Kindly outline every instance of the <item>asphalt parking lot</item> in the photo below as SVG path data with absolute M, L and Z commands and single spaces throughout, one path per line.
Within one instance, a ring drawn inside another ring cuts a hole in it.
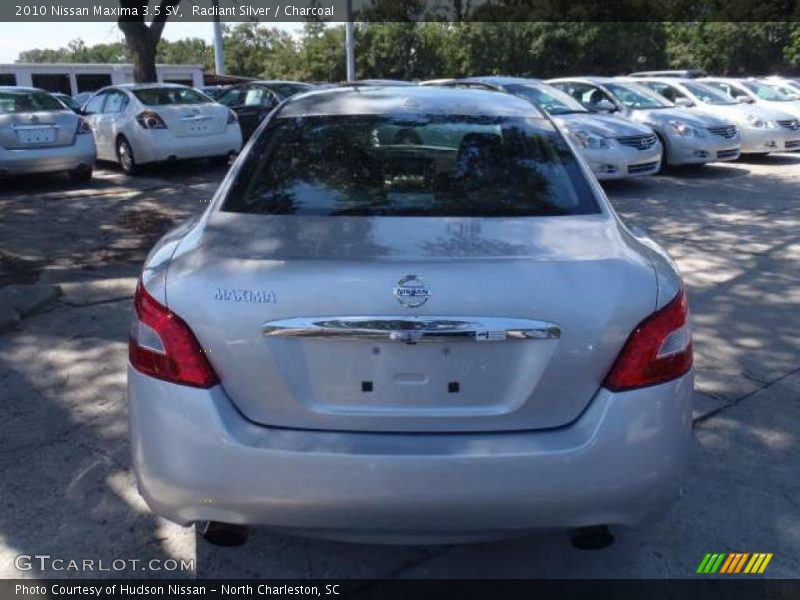
M 610 198 L 625 220 L 646 230 L 669 250 L 684 274 L 693 316 L 696 350 L 695 440 L 693 459 L 681 499 L 662 521 L 635 531 L 618 531 L 616 543 L 602 551 L 575 551 L 563 533 L 544 533 L 507 541 L 458 546 L 382 547 L 300 539 L 256 528 L 246 546 L 228 549 L 209 546 L 192 531 L 153 517 L 135 491 L 129 466 L 124 373 L 130 300 L 138 268 L 153 242 L 171 225 L 203 210 L 224 172 L 201 161 L 149 169 L 135 180 L 113 170 L 99 170 L 94 181 L 80 190 L 60 176 L 4 181 L 0 190 L 0 286 L 21 285 L 27 299 L 43 298 L 42 305 L 0 335 L 0 577 L 106 576 L 251 577 L 563 577 L 692 577 L 705 552 L 774 552 L 766 576 L 797 577 L 800 568 L 800 332 L 800 155 L 783 154 L 751 160 L 671 171 L 664 176 L 605 185 Z M 80 573 L 17 571 L 13 558 L 20 554 L 46 554 L 61 558 L 194 560 L 194 570 L 182 572 L 121 571 Z M 43 303 L 53 286 L 58 286 L 60 297 Z

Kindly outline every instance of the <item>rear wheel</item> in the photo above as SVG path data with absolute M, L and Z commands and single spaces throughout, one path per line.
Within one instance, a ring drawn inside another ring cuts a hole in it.
M 81 168 L 75 169 L 68 172 L 68 174 L 71 180 L 76 183 L 85 183 L 91 180 L 93 172 L 92 168 L 88 167 L 83 167 Z
M 135 175 L 139 166 L 136 163 L 132 149 L 127 139 L 121 136 L 117 141 L 117 145 L 116 150 L 118 162 L 125 173 L 129 175 Z
M 228 167 L 231 163 L 235 155 L 233 153 L 229 153 L 224 155 L 213 157 L 210 159 L 212 164 L 220 166 Z
M 661 135 L 657 134 L 658 139 L 661 144 L 661 148 L 660 165 L 659 173 L 664 172 L 668 166 L 668 153 L 666 143 Z

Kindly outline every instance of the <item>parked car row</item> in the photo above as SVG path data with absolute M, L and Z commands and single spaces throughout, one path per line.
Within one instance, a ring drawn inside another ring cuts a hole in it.
M 664 165 L 683 165 L 736 160 L 741 155 L 800 150 L 800 82 L 788 78 L 744 79 L 710 77 L 703 72 L 690 70 L 634 73 L 627 77 L 570 77 L 547 80 L 493 76 L 425 81 L 422 86 L 470 87 L 512 94 L 528 101 L 562 127 L 598 179 L 615 179 L 656 175 Z M 17 99 L 0 104 L 0 124 L 6 122 L 8 144 L 0 147 L 0 175 L 61 170 L 65 164 L 73 177 L 82 178 L 92 175 L 91 142 L 96 146 L 96 158 L 117 163 L 129 174 L 135 173 L 140 165 L 168 160 L 208 157 L 224 160 L 237 153 L 265 119 L 285 98 L 323 86 L 291 81 L 249 81 L 238 85 L 203 88 L 206 93 L 176 84 L 125 84 L 106 87 L 91 95 L 73 98 L 62 94 L 52 94 L 58 100 L 45 109 L 33 100 L 46 93 L 32 88 L 0 88 Z M 76 145 L 66 135 L 53 133 L 58 114 L 68 108 L 77 114 L 75 129 L 94 135 Z M 346 85 L 358 87 L 413 86 L 417 83 L 394 80 L 364 80 Z
M 660 77 L 638 74 L 634 77 L 570 77 L 546 81 L 503 77 L 485 77 L 424 82 L 423 85 L 480 87 L 508 92 L 528 99 L 562 125 L 576 144 L 598 179 L 608 179 L 651 175 L 659 171 L 662 164 L 679 165 L 735 160 L 741 155 L 800 150 L 800 104 L 798 98 L 781 94 L 772 83 L 749 80 L 665 76 Z M 625 135 L 620 128 L 623 123 L 638 125 L 644 129 L 636 134 Z M 639 155 L 622 147 L 637 149 Z

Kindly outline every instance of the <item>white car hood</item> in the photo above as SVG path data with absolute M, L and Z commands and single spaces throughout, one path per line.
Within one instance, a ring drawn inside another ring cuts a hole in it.
M 778 109 L 779 108 L 761 104 L 737 104 L 730 105 L 714 105 L 698 104 L 698 111 L 708 114 L 742 123 L 748 123 L 746 115 L 766 121 L 788 120 L 796 117 L 791 114 Z
M 794 118 L 800 118 L 800 101 L 770 101 L 760 100 L 756 105 L 762 108 L 779 111 L 790 115 Z
M 649 127 L 614 116 L 587 113 L 582 114 L 555 115 L 551 117 L 561 126 L 573 129 L 580 129 L 592 134 L 608 138 L 642 135 L 647 135 L 653 133 Z
M 663 108 L 665 109 L 645 110 L 635 110 L 631 111 L 631 117 L 636 120 L 643 123 L 648 124 L 652 123 L 659 126 L 665 125 L 670 121 L 678 120 L 684 122 L 693 127 L 699 128 L 720 127 L 727 126 L 733 124 L 728 120 L 724 120 L 711 115 L 694 112 L 694 113 L 689 110 L 672 108 Z

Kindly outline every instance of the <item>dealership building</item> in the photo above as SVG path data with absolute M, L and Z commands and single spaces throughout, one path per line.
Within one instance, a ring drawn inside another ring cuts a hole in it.
M 33 86 L 53 92 L 61 92 L 72 96 L 81 92 L 91 92 L 109 85 L 133 82 L 133 65 L 121 63 L 95 64 L 83 63 L 14 63 L 12 64 L 0 64 L 0 85 Z M 158 64 L 156 68 L 159 81 L 199 87 L 204 84 L 203 65 Z

